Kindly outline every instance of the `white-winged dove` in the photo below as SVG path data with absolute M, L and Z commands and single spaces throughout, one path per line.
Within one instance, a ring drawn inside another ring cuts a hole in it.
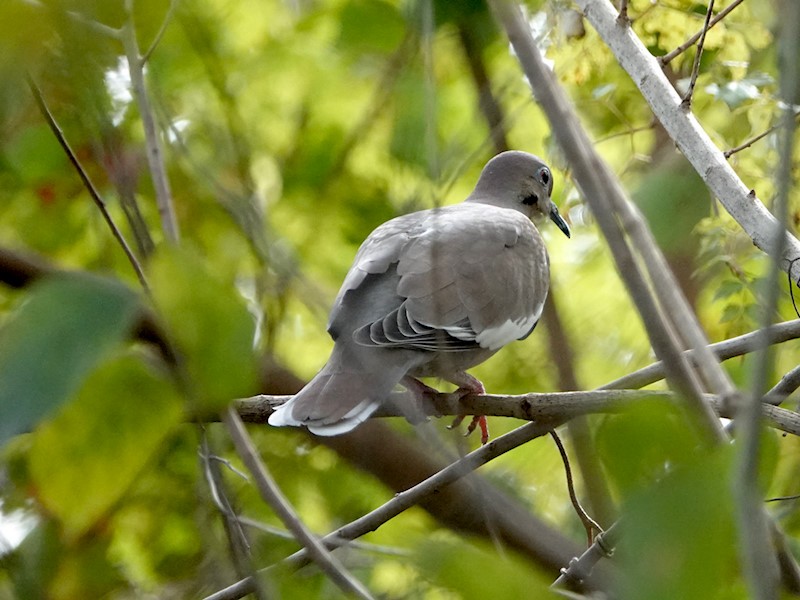
M 487 359 L 506 344 L 529 336 L 541 316 L 549 285 L 549 260 L 542 238 L 530 219 L 538 214 L 547 216 L 569 237 L 569 228 L 550 199 L 553 185 L 551 170 L 535 155 L 511 150 L 497 155 L 486 164 L 474 190 L 462 204 L 420 211 L 392 219 L 375 229 L 361 246 L 334 303 L 327 329 L 336 343 L 327 364 L 295 397 L 275 410 L 268 422 L 276 426 L 304 426 L 317 435 L 338 435 L 349 431 L 368 418 L 399 383 L 417 394 L 432 390 L 414 378 L 437 377 L 456 384 L 463 395 L 484 393 L 483 385 L 465 371 Z M 484 417 L 475 417 L 470 430 L 480 423 L 484 442 L 488 436 Z

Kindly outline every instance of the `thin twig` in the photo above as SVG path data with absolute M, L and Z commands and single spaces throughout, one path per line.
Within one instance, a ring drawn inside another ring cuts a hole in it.
M 248 537 L 228 496 L 219 463 L 211 458 L 215 455 L 211 452 L 207 433 L 202 427 L 198 427 L 199 438 L 199 452 L 203 471 L 212 500 L 222 516 L 222 523 L 226 536 L 229 551 L 234 568 L 239 577 L 251 577 L 255 572 L 251 557 L 251 547 Z M 253 593 L 257 600 L 264 600 L 265 596 L 261 582 L 253 578 Z
M 619 24 L 626 25 L 630 25 L 630 19 L 628 13 L 628 0 L 620 0 L 619 15 L 618 13 L 617 21 Z
M 682 44 L 669 53 L 657 58 L 662 67 L 666 65 L 693 45 L 710 29 L 722 20 L 744 0 L 734 0 L 730 5 L 718 13 L 711 21 L 704 25 L 702 29 L 692 36 Z
M 137 41 L 131 0 L 127 0 L 128 19 L 122 29 L 122 40 L 126 55 L 133 94 L 139 111 L 145 138 L 145 147 L 148 164 L 155 192 L 162 228 L 168 241 L 178 243 L 180 235 L 171 192 L 164 162 L 162 144 L 157 129 L 144 77 L 144 68 Z
M 568 586 L 571 582 L 579 582 L 585 579 L 600 560 L 611 556 L 620 537 L 622 528 L 621 521 L 617 521 L 605 531 L 596 537 L 593 544 L 578 558 L 571 560 L 568 566 L 562 570 L 561 574 L 550 587 Z
M 141 57 L 141 63 L 142 67 L 148 62 L 151 56 L 159 44 L 165 33 L 167 28 L 171 21 L 178 4 L 179 0 L 170 0 L 170 5 L 157 33 L 146 52 Z
M 775 497 L 767 499 L 765 499 L 765 502 L 789 501 L 800 499 L 800 493 L 795 495 Z
M 765 137 L 779 129 L 786 124 L 782 122 L 780 122 L 772 126 L 765 131 L 749 139 L 737 146 L 723 152 L 726 159 L 736 153 L 748 148 Z M 795 119 L 800 119 L 800 113 L 795 115 Z
M 699 39 L 688 88 L 681 102 L 681 107 L 688 111 L 691 106 L 692 96 L 699 73 L 700 64 L 704 47 L 705 37 L 709 27 L 714 4 L 714 0 L 709 0 L 709 2 L 706 15 L 704 25 L 701 31 L 701 35 Z
M 732 155 L 750 147 L 755 143 L 767 136 L 779 128 L 781 125 L 774 125 L 765 131 L 757 135 L 734 147 L 723 152 L 726 159 L 730 158 Z
M 83 168 L 60 127 L 49 109 L 41 91 L 30 75 L 27 75 L 27 82 L 42 115 L 82 181 L 89 194 L 115 238 L 123 250 L 145 292 L 149 293 L 149 287 L 141 265 L 108 211 L 105 202 L 91 180 L 88 174 Z
M 756 350 L 764 344 L 772 345 L 800 338 L 800 319 L 772 325 L 766 330 L 759 330 L 712 344 L 708 348 L 721 361 L 747 354 Z M 658 381 L 664 378 L 665 374 L 664 364 L 660 361 L 628 374 L 604 385 L 599 389 L 637 389 Z M 685 354 L 693 360 L 694 350 L 688 350 Z
M 61 12 L 76 22 L 81 24 L 104 36 L 114 39 L 120 39 L 120 30 L 90 19 L 75 11 L 65 10 L 60 11 Z M 46 5 L 38 0 L 20 0 L 24 3 L 30 6 L 46 10 L 52 10 L 52 5 Z
M 199 453 L 203 466 L 203 470 L 212 500 L 229 526 L 230 530 L 236 533 L 236 539 L 231 541 L 235 556 L 240 554 L 239 550 L 249 553 L 250 545 L 236 513 L 222 488 L 218 469 L 214 468 L 207 437 L 205 432 L 201 432 L 201 442 Z
M 367 600 L 374 598 L 364 585 L 349 573 L 346 569 L 325 547 L 320 541 L 305 525 L 296 513 L 273 480 L 259 456 L 237 412 L 231 407 L 225 412 L 224 420 L 239 455 L 251 474 L 262 497 L 305 549 L 324 573 L 345 593 Z
M 494 440 L 454 462 L 418 484 L 396 495 L 383 505 L 350 523 L 325 536 L 320 540 L 329 548 L 336 547 L 377 529 L 386 522 L 438 492 L 446 486 L 464 477 L 484 464 L 536 438 L 546 434 L 561 423 L 555 422 L 528 423 Z M 204 600 L 238 600 L 251 592 L 253 582 L 249 577 L 208 597 Z M 297 552 L 283 560 L 280 564 L 298 568 L 308 563 L 308 551 L 304 549 Z
M 347 544 L 349 548 L 361 550 L 368 552 L 392 556 L 408 557 L 412 556 L 412 552 L 406 549 L 356 541 L 348 541 L 342 540 L 341 544 Z M 243 525 L 274 536 L 284 539 L 295 539 L 295 536 L 288 530 L 277 527 L 243 516 L 238 516 L 239 522 Z
M 577 496 L 575 489 L 568 455 L 560 439 L 555 430 L 551 430 L 550 435 L 556 445 L 562 460 L 564 466 L 569 496 L 573 506 L 586 531 L 587 537 L 587 545 L 591 545 L 596 534 L 602 533 L 603 529 L 595 520 L 591 518 L 581 504 Z

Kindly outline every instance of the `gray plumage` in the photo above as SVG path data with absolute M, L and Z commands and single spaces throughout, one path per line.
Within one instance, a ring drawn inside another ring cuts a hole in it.
M 487 163 L 472 194 L 461 204 L 416 212 L 390 220 L 373 231 L 360 248 L 336 298 L 327 328 L 336 345 L 327 363 L 305 388 L 270 416 L 269 424 L 304 426 L 317 435 L 336 435 L 349 431 L 369 417 L 399 382 L 417 392 L 421 386 L 409 378 L 431 376 L 451 381 L 467 392 L 482 391 L 482 385 L 464 371 L 482 362 L 511 341 L 527 337 L 540 317 L 549 287 L 549 261 L 542 239 L 530 219 L 536 215 L 549 216 L 568 237 L 570 231 L 551 200 L 552 176 L 548 167 L 538 158 L 527 153 L 514 151 L 501 153 Z

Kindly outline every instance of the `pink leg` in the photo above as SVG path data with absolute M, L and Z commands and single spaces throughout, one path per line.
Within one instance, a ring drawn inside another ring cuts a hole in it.
M 469 395 L 481 395 L 485 393 L 485 389 L 482 383 L 478 379 L 466 372 L 461 371 L 456 374 L 448 380 L 460 387 L 455 393 L 459 394 L 462 398 Z M 488 424 L 485 415 L 474 415 L 466 431 L 465 436 L 470 435 L 479 425 L 481 432 L 481 445 L 488 443 L 489 436 Z M 451 429 L 458 427 L 464 419 L 466 415 L 462 415 L 455 418 L 449 427 Z
M 454 392 L 461 398 L 470 395 L 480 395 L 486 393 L 483 385 L 478 379 L 466 372 L 458 372 L 447 380 L 460 387 Z M 410 376 L 405 376 L 400 383 L 420 400 L 427 395 L 438 394 L 439 391 Z M 465 435 L 466 437 L 479 427 L 481 431 L 481 442 L 484 446 L 489 440 L 488 424 L 485 415 L 475 415 L 468 426 Z M 452 429 L 457 428 L 467 415 L 459 415 L 447 428 Z

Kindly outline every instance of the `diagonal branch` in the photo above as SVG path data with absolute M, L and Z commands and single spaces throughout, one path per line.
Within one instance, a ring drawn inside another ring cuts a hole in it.
M 178 5 L 179 0 L 170 0 L 170 5 L 158 31 L 155 36 L 150 45 L 141 58 L 141 64 L 145 65 L 159 44 L 173 18 L 176 9 Z
M 224 420 L 238 453 L 253 476 L 256 485 L 262 497 L 291 532 L 322 571 L 345 593 L 360 598 L 368 600 L 374 598 L 363 584 L 353 577 L 336 558 L 332 556 L 316 536 L 305 526 L 275 483 L 260 458 L 238 414 L 231 408 L 224 415 Z
M 616 263 L 618 271 L 646 327 L 653 349 L 666 366 L 670 383 L 683 393 L 694 417 L 694 423 L 707 443 L 720 443 L 724 438 L 724 432 L 710 407 L 704 403 L 699 376 L 686 361 L 678 337 L 679 330 L 701 353 L 703 373 L 715 375 L 722 385 L 713 391 L 727 393 L 726 376 L 712 357 L 704 357 L 705 337 L 680 292 L 670 283 L 673 277 L 638 212 L 625 195 L 609 167 L 597 154 L 570 101 L 543 59 L 519 7 L 509 0 L 495 0 L 491 4 L 511 43 L 539 103 L 551 124 L 551 130 L 573 169 L 574 178 L 583 196 L 589 204 Z M 625 235 L 626 230 L 633 237 L 649 271 L 650 280 L 658 289 L 679 300 L 676 304 L 659 302 L 650 286 Z
M 700 66 L 706 34 L 710 26 L 710 21 L 714 6 L 714 0 L 709 0 L 709 2 L 704 23 L 698 43 L 692 69 L 688 88 L 682 100 L 681 105 L 685 110 L 689 110 L 691 106 L 692 97 L 699 73 Z
M 446 486 L 468 475 L 487 462 L 536 438 L 545 435 L 559 424 L 557 421 L 528 423 L 494 440 L 454 462 L 420 483 L 396 495 L 382 506 L 329 534 L 319 540 L 329 548 L 336 547 L 346 541 L 353 540 L 377 529 L 386 522 L 419 503 L 426 498 L 437 493 Z M 246 578 L 206 598 L 205 600 L 235 600 L 243 597 L 252 591 L 253 578 Z M 285 559 L 280 564 L 298 568 L 309 563 L 309 550 L 303 549 Z
M 609 0 L 578 0 L 579 5 L 590 22 L 613 53 L 618 62 L 628 73 L 644 97 L 656 117 L 719 201 L 759 248 L 767 254 L 771 252 L 774 233 L 779 223 L 752 191 L 747 188 L 694 116 L 681 108 L 681 99 L 661 69 L 659 61 L 651 55 L 631 29 L 619 27 L 616 22 L 616 13 Z M 793 281 L 800 281 L 800 260 L 791 265 L 792 259 L 800 257 L 800 241 L 787 232 L 784 253 L 779 257 L 781 269 L 791 271 Z
M 709 30 L 722 20 L 744 0 L 734 0 L 731 4 L 724 9 L 703 26 L 703 28 L 679 46 L 672 51 L 658 58 L 661 65 L 665 66 L 675 58 L 684 52 L 698 41 Z
M 125 50 L 133 95 L 136 101 L 145 137 L 146 156 L 155 192 L 157 205 L 163 230 L 168 241 L 176 244 L 179 240 L 179 230 L 171 191 L 164 161 L 162 144 L 156 124 L 144 76 L 144 63 L 139 49 L 136 33 L 131 0 L 127 0 L 128 19 L 121 31 L 122 42 Z
M 40 89 L 30 76 L 26 80 L 42 115 L 79 176 L 93 201 L 97 207 L 115 239 L 119 243 L 132 267 L 143 289 L 149 292 L 149 287 L 141 265 L 108 211 L 106 204 L 99 192 L 84 169 L 48 107 Z

